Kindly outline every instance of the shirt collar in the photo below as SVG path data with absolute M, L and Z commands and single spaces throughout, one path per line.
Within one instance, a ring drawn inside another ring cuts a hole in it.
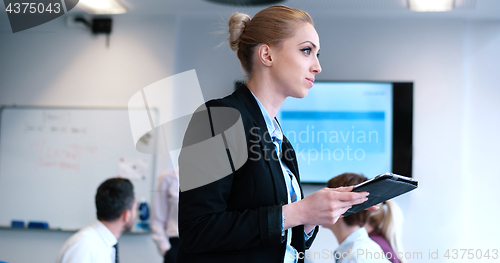
M 116 238 L 113 234 L 101 221 L 97 220 L 92 223 L 92 227 L 98 232 L 100 236 L 106 244 L 108 247 L 112 247 L 117 243 L 117 239 Z
M 254 97 L 258 104 L 264 118 L 269 133 L 271 137 L 276 136 L 279 140 L 283 140 L 283 135 L 281 129 L 276 120 L 277 119 L 272 119 L 265 108 L 261 103 L 254 93 L 250 91 L 251 93 Z
M 337 251 L 341 249 L 343 247 L 355 242 L 356 240 L 368 238 L 368 234 L 365 228 L 363 226 L 352 233 L 340 244 L 338 249 L 337 250 Z

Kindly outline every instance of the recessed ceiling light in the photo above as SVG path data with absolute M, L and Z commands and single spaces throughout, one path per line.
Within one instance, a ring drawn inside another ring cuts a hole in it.
M 283 1 L 285 0 L 207 0 L 207 1 L 216 3 L 229 5 L 244 6 L 249 6 L 268 5 L 278 3 Z
M 127 11 L 126 7 L 117 0 L 80 0 L 78 4 L 78 6 L 85 10 L 87 12 L 93 14 L 121 14 L 126 12 Z
M 453 9 L 454 5 L 454 0 L 409 0 L 409 7 L 412 11 L 423 12 L 440 12 L 449 11 Z

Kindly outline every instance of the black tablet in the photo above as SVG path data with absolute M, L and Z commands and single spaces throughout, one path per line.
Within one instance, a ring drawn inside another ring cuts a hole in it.
M 369 192 L 368 200 L 364 203 L 352 206 L 343 216 L 346 216 L 363 210 L 374 205 L 378 204 L 418 188 L 418 181 L 414 180 L 410 178 L 391 173 L 384 173 L 357 185 L 353 188 L 352 192 Z

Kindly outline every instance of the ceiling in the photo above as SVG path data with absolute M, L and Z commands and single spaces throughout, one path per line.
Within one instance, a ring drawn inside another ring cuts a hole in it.
M 381 18 L 450 18 L 468 20 L 500 20 L 500 0 L 455 0 L 455 10 L 448 12 L 425 13 L 413 12 L 408 9 L 408 0 L 285 0 L 281 4 L 304 10 L 315 16 L 342 17 L 351 17 L 358 18 L 362 17 Z M 157 14 L 209 16 L 225 16 L 237 11 L 253 15 L 265 6 L 249 8 L 249 7 L 230 6 L 213 3 L 205 0 L 121 0 L 129 9 L 128 14 L 133 15 L 153 15 Z

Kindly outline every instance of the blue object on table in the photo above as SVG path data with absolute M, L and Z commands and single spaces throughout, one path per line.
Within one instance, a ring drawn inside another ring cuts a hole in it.
M 139 216 L 140 220 L 145 221 L 149 219 L 149 208 L 146 202 L 142 202 L 139 206 Z
M 25 226 L 25 225 L 24 221 L 20 220 L 12 220 L 11 223 L 11 227 L 14 228 L 24 228 Z M 0 262 L 1 263 L 1 260 Z
M 137 225 L 137 229 L 143 230 L 146 231 L 151 231 L 149 224 L 147 221 L 140 221 L 142 222 L 138 222 Z
M 150 216 L 149 208 L 147 203 L 143 198 L 143 201 L 139 204 L 138 208 L 139 212 L 139 218 L 141 221 L 137 223 L 137 228 L 140 229 L 148 231 L 150 231 L 149 223 L 148 220 Z
M 40 222 L 30 221 L 28 224 L 28 228 L 44 229 L 48 229 L 49 227 L 49 226 L 47 222 Z

